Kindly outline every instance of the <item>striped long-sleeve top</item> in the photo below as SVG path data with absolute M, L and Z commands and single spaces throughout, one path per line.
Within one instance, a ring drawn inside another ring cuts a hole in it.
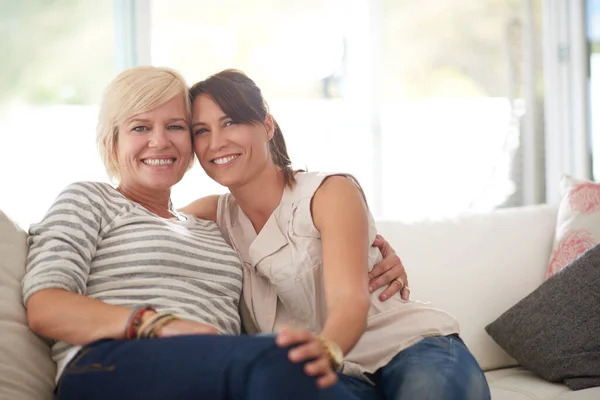
M 28 239 L 29 251 L 25 276 L 23 280 L 23 295 L 25 304 L 31 295 L 43 289 L 58 288 L 104 301 L 111 304 L 129 307 L 148 304 L 160 311 L 171 312 L 183 318 L 212 325 L 224 334 L 240 334 L 240 320 L 238 308 L 242 283 L 242 267 L 238 255 L 223 239 L 216 224 L 187 215 L 179 219 L 167 219 L 159 217 L 138 204 L 129 200 L 108 184 L 93 182 L 80 182 L 69 185 L 58 197 L 41 222 L 31 226 Z M 53 345 L 52 356 L 58 365 L 57 380 L 68 362 L 80 348 L 59 340 Z

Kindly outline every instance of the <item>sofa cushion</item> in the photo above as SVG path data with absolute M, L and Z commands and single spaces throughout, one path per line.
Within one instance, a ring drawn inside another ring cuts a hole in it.
M 520 367 L 490 371 L 485 374 L 489 384 L 493 400 L 596 400 L 600 399 L 600 388 L 593 388 L 577 391 L 573 391 L 563 384 L 551 383 L 539 377 L 532 372 Z
M 486 330 L 494 340 L 523 366 L 533 371 L 546 380 L 554 382 L 563 382 L 573 390 L 600 385 L 600 313 L 597 308 L 600 302 L 600 244 L 578 258 L 486 327 Z
M 0 211 L 0 352 L 0 399 L 23 400 L 43 400 L 52 399 L 56 369 L 55 363 L 51 360 L 49 344 L 35 334 L 28 328 L 25 309 L 22 303 L 21 282 L 25 272 L 25 264 L 27 252 L 26 233 L 15 225 L 5 214 Z
M 556 231 L 550 260 L 546 276 L 547 279 L 563 268 L 576 258 L 600 242 L 600 184 L 588 181 L 576 179 L 568 175 L 563 175 L 560 182 L 562 198 L 557 218 Z
M 545 205 L 497 210 L 489 213 L 472 213 L 449 219 L 433 221 L 423 221 L 407 224 L 399 221 L 377 220 L 378 231 L 393 246 L 406 267 L 411 288 L 411 300 L 430 302 L 434 306 L 451 313 L 459 320 L 460 334 L 484 370 L 518 365 L 484 330 L 485 326 L 543 283 L 555 228 L 557 207 Z

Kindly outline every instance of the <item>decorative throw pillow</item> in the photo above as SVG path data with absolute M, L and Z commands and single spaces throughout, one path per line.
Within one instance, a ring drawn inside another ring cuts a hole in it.
M 546 280 L 559 271 L 576 258 L 595 245 L 600 242 L 600 184 L 589 181 L 579 180 L 564 174 L 561 179 L 561 187 L 562 199 L 558 214 L 554 243 L 546 276 Z
M 577 390 L 600 385 L 600 313 L 598 308 L 600 304 L 600 243 L 586 252 L 551 278 L 485 328 L 488 334 L 510 355 L 522 365 L 547 380 L 553 382 L 563 382 L 573 390 Z
M 25 272 L 25 263 L 27 254 L 26 233 L 18 227 L 0 211 L 0 399 L 29 400 L 49 400 L 53 398 L 53 394 L 56 366 L 50 356 L 50 347 L 44 340 L 34 334 L 28 327 L 25 309 L 22 303 L 21 282 Z

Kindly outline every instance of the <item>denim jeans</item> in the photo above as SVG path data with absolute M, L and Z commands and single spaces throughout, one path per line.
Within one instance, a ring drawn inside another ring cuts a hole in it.
M 202 399 L 221 400 L 269 400 L 273 399 L 298 400 L 312 399 L 329 400 L 358 399 L 344 389 L 339 383 L 329 389 L 319 390 L 316 386 L 315 379 L 306 375 L 301 364 L 292 364 L 288 359 L 288 349 L 277 347 L 273 337 L 196 335 L 166 338 L 135 340 L 102 340 L 85 346 L 66 367 L 61 377 L 56 390 L 58 400 L 122 400 L 141 399 L 198 400 Z
M 373 386 L 356 378 L 344 375 L 340 377 L 340 382 L 349 390 L 362 400 L 490 400 L 489 386 L 484 375 L 477 362 L 461 339 L 456 334 L 448 336 L 428 337 L 399 353 L 385 366 L 376 371 L 370 378 L 377 385 Z

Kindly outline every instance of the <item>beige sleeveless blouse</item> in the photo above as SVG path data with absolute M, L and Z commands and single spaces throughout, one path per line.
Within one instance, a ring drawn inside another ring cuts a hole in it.
M 239 254 L 244 264 L 242 311 L 242 320 L 247 333 L 275 332 L 285 325 L 300 328 L 306 328 L 316 333 L 320 332 L 327 318 L 327 312 L 323 278 L 322 254 L 320 234 L 314 225 L 310 209 L 311 199 L 325 178 L 332 175 L 344 175 L 355 180 L 347 174 L 309 173 L 296 173 L 296 185 L 292 188 L 286 187 L 279 205 L 258 234 L 231 194 L 222 195 L 218 203 L 217 222 L 225 238 Z M 365 379 L 364 372 L 372 373 L 389 362 L 397 353 L 428 336 L 448 335 L 459 332 L 457 321 L 447 313 L 419 302 L 403 301 L 398 294 L 384 303 L 377 299 L 383 288 L 372 294 L 367 329 L 351 352 L 347 354 L 342 372 Z M 365 269 L 365 274 L 382 258 L 379 249 L 371 247 L 369 253 L 369 262 Z M 373 218 L 369 214 L 369 238 L 371 242 L 375 239 L 376 230 Z

